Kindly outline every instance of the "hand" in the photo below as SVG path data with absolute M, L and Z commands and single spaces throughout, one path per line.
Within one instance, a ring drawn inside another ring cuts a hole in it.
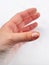
M 36 31 L 31 32 L 31 30 L 35 28 L 35 26 L 36 28 L 38 24 L 37 23 L 37 22 L 32 23 L 34 24 L 27 25 L 27 24 L 36 19 L 41 15 L 37 12 L 36 8 L 32 8 L 28 9 L 24 11 L 17 14 L 13 17 L 6 23 L 1 27 L 0 32 L 0 51 L 2 51 L 6 50 L 11 47 L 13 46 L 13 45 L 18 43 L 19 46 L 19 43 L 17 42 L 23 42 L 27 41 L 36 40 L 39 36 L 40 35 L 39 32 L 34 32 Z

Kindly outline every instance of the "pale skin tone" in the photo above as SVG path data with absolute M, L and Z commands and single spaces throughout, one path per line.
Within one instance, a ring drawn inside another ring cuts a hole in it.
M 39 32 L 33 31 L 34 32 L 30 31 L 35 28 L 35 26 L 36 28 L 38 24 L 39 23 L 35 22 L 34 23 L 27 26 L 26 25 L 31 22 L 38 18 L 40 15 L 37 11 L 37 9 L 35 8 L 32 8 L 28 9 L 19 13 L 14 16 L 6 23 L 1 27 L 0 32 L 0 51 L 4 51 L 8 49 L 9 48 L 10 48 L 14 45 L 16 45 L 14 44 L 20 45 L 20 42 L 30 41 L 34 41 L 35 40 L 40 36 Z

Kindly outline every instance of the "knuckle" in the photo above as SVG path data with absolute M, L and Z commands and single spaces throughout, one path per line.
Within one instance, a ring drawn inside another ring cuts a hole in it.
M 29 40 L 29 36 L 27 32 L 25 35 L 25 39 L 26 41 Z
M 21 13 L 18 13 L 17 16 L 21 19 L 23 19 L 23 17 Z
M 25 37 L 27 41 L 31 41 L 32 39 L 31 32 L 27 32 L 29 33 L 26 33 L 26 37 Z

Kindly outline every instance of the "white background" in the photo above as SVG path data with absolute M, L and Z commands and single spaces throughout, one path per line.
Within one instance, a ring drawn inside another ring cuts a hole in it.
M 41 15 L 39 19 L 37 20 L 35 21 L 37 21 L 39 25 L 36 29 L 36 30 L 40 32 L 40 38 L 39 39 L 35 41 L 29 42 L 28 43 L 21 46 L 17 52 L 16 49 L 13 49 L 9 52 L 11 53 L 8 53 L 4 55 L 3 54 L 4 58 L 0 58 L 0 65 L 49 65 L 49 0 L 0 0 L 0 27 L 6 22 L 14 15 L 16 14 L 16 13 L 29 8 L 36 7 L 40 13 Z

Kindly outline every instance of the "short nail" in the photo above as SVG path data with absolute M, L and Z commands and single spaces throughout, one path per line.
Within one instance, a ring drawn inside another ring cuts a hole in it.
M 32 35 L 32 40 L 37 40 L 35 39 L 39 38 L 40 35 L 39 32 L 33 32 Z

